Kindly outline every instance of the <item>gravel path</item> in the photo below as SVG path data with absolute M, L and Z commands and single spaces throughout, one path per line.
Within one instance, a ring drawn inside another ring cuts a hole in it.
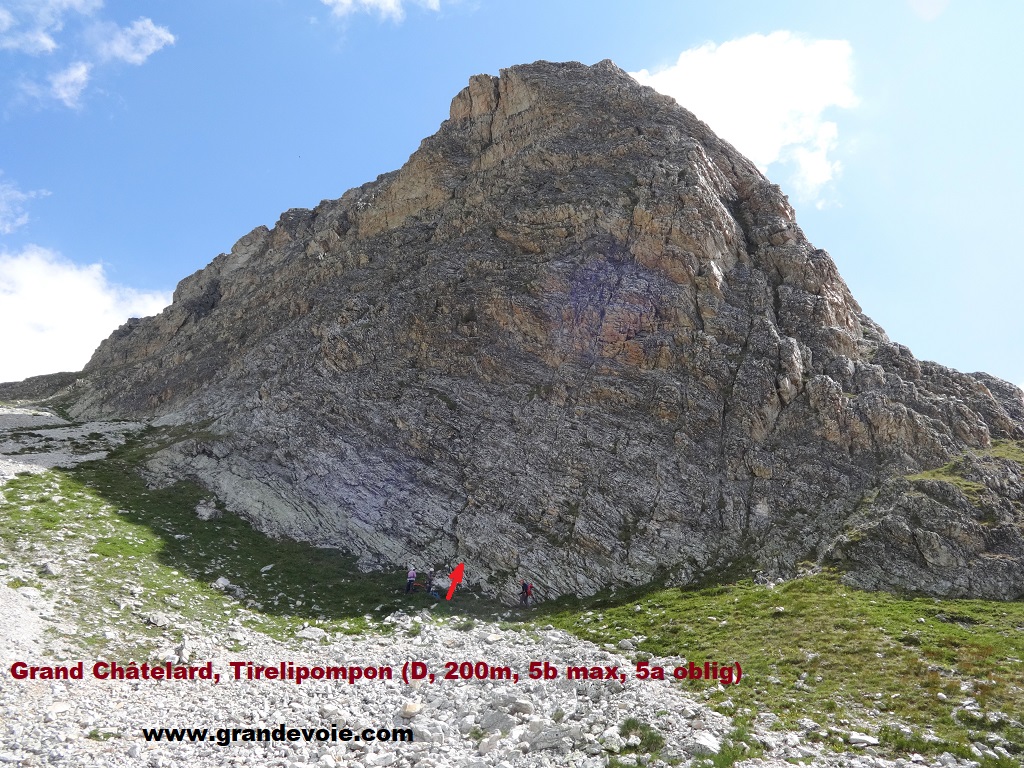
M 602 768 L 613 754 L 629 752 L 630 743 L 620 735 L 619 726 L 631 716 L 653 726 L 666 740 L 660 756 L 687 762 L 718 750 L 732 727 L 729 718 L 703 707 L 698 696 L 670 682 L 565 680 L 526 680 L 530 661 L 545 661 L 560 671 L 571 665 L 631 668 L 627 659 L 554 630 L 520 633 L 485 624 L 467 631 L 436 623 L 423 614 L 393 616 L 394 636 L 328 637 L 315 628 L 284 644 L 237 626 L 223 635 L 190 638 L 176 648 L 178 665 L 204 668 L 207 662 L 222 681 L 114 681 L 93 679 L 90 672 L 97 659 L 74 657 L 59 662 L 71 668 L 83 661 L 84 680 L 12 680 L 9 668 L 0 681 L 0 763 L 20 765 L 133 766 L 367 766 L 466 767 L 572 766 Z M 244 742 L 221 746 L 213 741 L 219 728 L 272 728 L 282 724 L 288 728 L 411 728 L 414 743 L 329 742 Z M 772 718 L 760 718 L 757 736 L 768 748 L 767 758 L 748 762 L 747 766 L 786 766 L 785 758 L 812 758 L 812 765 L 884 768 L 893 764 L 867 754 L 831 755 L 799 735 L 771 731 Z M 327 681 L 233 680 L 232 661 L 266 666 L 392 668 L 393 680 Z M 506 665 L 520 673 L 520 681 L 442 680 L 446 661 L 483 662 L 490 670 Z M 208 728 L 210 735 L 204 743 L 146 743 L 141 728 Z M 402 682 L 400 669 L 408 661 L 419 661 L 436 674 L 435 682 Z M 15 640 L 30 654 L 38 627 Z M 22 598 L 13 599 L 18 618 L 31 620 Z M 627 766 L 641 755 L 620 755 Z M 58 663 L 34 654 L 33 663 Z
M 37 611 L 33 609 L 31 600 L 26 595 L 4 585 L 0 585 L 0 664 L 6 669 L 14 660 L 26 658 L 39 658 L 42 654 L 42 636 L 43 624 L 38 615 Z M 28 594 L 39 594 L 35 589 Z

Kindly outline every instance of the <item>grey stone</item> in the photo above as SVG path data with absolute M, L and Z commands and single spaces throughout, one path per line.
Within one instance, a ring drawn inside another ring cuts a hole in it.
M 492 711 L 485 714 L 481 717 L 480 726 L 484 732 L 498 731 L 505 733 L 509 732 L 518 722 L 515 718 L 503 712 L 497 711 Z
M 625 745 L 623 739 L 619 733 L 618 728 L 613 726 L 605 730 L 598 739 L 606 751 L 618 754 Z
M 571 746 L 571 740 L 566 737 L 560 728 L 552 728 L 546 729 L 528 739 L 530 746 L 533 751 L 551 750 L 557 750 L 561 752 L 567 751 Z
M 847 740 L 851 745 L 860 747 L 867 746 L 875 746 L 879 744 L 878 739 L 867 734 L 856 732 L 850 732 L 847 737 Z
M 494 732 L 482 739 L 478 747 L 478 753 L 481 755 L 486 755 L 493 751 L 502 737 L 501 732 Z
M 533 702 L 527 699 L 517 699 L 510 705 L 510 711 L 512 714 L 533 715 L 535 711 L 535 706 Z
M 696 757 L 707 756 L 718 754 L 721 749 L 721 742 L 719 738 L 709 731 L 704 730 L 694 732 L 690 737 L 684 740 L 683 745 L 683 749 L 689 754 Z
M 324 640 L 327 636 L 327 632 L 321 628 L 318 627 L 308 626 L 296 632 L 296 637 L 318 641 Z
M 195 509 L 196 516 L 201 520 L 208 521 L 220 518 L 222 514 L 213 500 L 204 499 L 198 503 Z

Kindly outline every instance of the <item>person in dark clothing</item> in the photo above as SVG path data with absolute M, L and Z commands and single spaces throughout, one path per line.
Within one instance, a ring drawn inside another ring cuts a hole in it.
M 520 604 L 524 607 L 528 605 L 528 601 L 530 593 L 530 586 L 526 580 L 524 579 L 521 584 L 520 599 Z

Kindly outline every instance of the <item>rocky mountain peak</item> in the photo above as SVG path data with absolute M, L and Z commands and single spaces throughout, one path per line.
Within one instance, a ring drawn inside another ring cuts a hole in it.
M 450 117 L 399 169 L 312 210 L 289 210 L 272 229 L 259 227 L 178 286 L 172 305 L 159 316 L 130 322 L 100 346 L 71 395 L 73 413 L 213 424 L 201 435 L 163 449 L 150 468 L 164 477 L 193 476 L 264 530 L 359 552 L 367 565 L 462 562 L 484 589 L 504 594 L 519 577 L 531 578 L 548 595 L 651 582 L 689 583 L 725 572 L 792 574 L 802 560 L 835 565 L 860 585 L 1012 599 L 1024 595 L 1024 482 L 1018 456 L 1024 429 L 1021 390 L 984 374 L 964 374 L 916 358 L 862 313 L 828 254 L 808 243 L 785 196 L 749 162 L 689 112 L 606 61 L 592 66 L 539 62 L 474 77 L 452 102 Z

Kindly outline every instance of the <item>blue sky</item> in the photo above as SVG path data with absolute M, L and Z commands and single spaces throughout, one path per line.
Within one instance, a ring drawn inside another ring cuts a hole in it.
M 531 0 L 249 0 L 104 2 L 100 0 L 0 0 L 0 381 L 82 366 L 100 340 L 130 315 L 157 312 L 178 280 L 200 268 L 258 224 L 272 225 L 286 208 L 308 207 L 398 167 L 447 116 L 451 99 L 474 74 L 539 59 L 595 62 L 607 58 L 675 97 L 757 162 L 789 194 L 808 238 L 831 253 L 864 310 L 919 357 L 1024 383 L 1023 264 L 1016 235 L 1024 203 L 1024 151 L 1020 137 L 1024 48 L 1016 37 L 1024 19 L 1024 3 L 927 0 L 845 3 L 797 2 L 535 2 Z

